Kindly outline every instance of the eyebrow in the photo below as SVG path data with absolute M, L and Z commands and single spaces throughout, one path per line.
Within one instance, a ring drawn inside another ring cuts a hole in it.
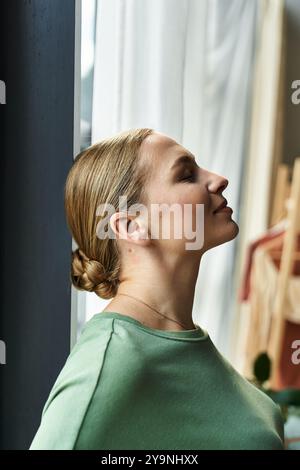
M 196 162 L 195 157 L 194 157 L 190 155 L 186 154 L 179 157 L 174 163 L 171 168 L 171 170 L 172 170 L 178 166 L 188 163 L 191 163 L 196 164 Z

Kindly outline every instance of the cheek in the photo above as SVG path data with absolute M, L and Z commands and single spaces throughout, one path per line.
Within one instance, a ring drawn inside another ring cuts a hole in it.
M 204 215 L 207 216 L 212 212 L 211 200 L 208 193 L 205 189 L 197 187 L 198 188 L 194 187 L 188 191 L 186 191 L 180 195 L 177 202 L 181 204 L 184 209 L 184 204 L 191 205 L 193 217 L 195 216 L 197 210 L 203 210 Z M 201 205 L 198 207 L 197 209 L 197 205 Z
M 208 219 L 212 211 L 211 200 L 207 191 L 203 186 L 200 187 L 196 185 L 182 183 L 182 185 L 177 185 L 172 188 L 166 188 L 166 184 L 156 188 L 155 197 L 153 197 L 151 202 L 157 204 L 165 204 L 168 206 L 172 206 L 172 204 L 177 204 L 181 205 L 180 220 L 175 220 L 173 212 L 170 220 L 171 230 L 171 240 L 175 241 L 173 238 L 175 227 L 184 227 L 184 223 L 188 225 L 188 230 L 195 232 L 199 230 L 199 223 L 201 223 L 201 229 L 203 226 L 210 225 Z M 155 216 L 155 221 L 159 221 L 158 225 L 154 222 L 153 228 L 155 227 L 153 234 L 156 233 L 161 240 L 162 230 L 163 224 L 161 220 L 168 216 L 160 214 L 157 220 Z M 151 210 L 151 203 L 148 208 L 149 214 Z M 202 213 L 203 210 L 203 221 L 199 212 Z M 197 204 L 201 204 L 201 207 L 197 208 Z M 184 205 L 191 206 L 185 208 Z
M 180 192 L 179 190 L 178 198 L 182 203 L 199 204 L 205 204 L 205 205 L 209 204 L 210 199 L 208 191 L 202 186 L 187 183 L 185 184 L 183 183 Z
M 177 201 L 181 205 L 182 213 L 181 223 L 186 235 L 183 238 L 185 241 L 187 236 L 198 233 L 200 237 L 200 231 L 205 238 L 205 233 L 211 224 L 211 210 L 212 212 L 211 200 L 208 193 L 200 187 L 191 189 L 188 191 L 182 192 Z

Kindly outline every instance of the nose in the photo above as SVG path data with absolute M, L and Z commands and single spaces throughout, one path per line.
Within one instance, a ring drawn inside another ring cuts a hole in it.
M 224 177 L 220 175 L 213 173 L 210 172 L 209 177 L 208 184 L 207 186 L 209 191 L 213 193 L 222 193 L 228 185 L 229 181 Z

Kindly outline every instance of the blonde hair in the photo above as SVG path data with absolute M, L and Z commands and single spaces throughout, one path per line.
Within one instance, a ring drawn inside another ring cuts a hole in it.
M 96 214 L 97 207 L 101 204 L 111 204 L 117 211 L 119 207 L 119 196 L 127 196 L 127 206 L 138 203 L 143 203 L 146 196 L 144 190 L 148 172 L 145 164 L 141 165 L 140 147 L 144 139 L 154 131 L 149 128 L 138 128 L 122 132 L 89 147 L 77 155 L 69 172 L 66 181 L 64 191 L 66 217 L 68 226 L 78 247 L 72 254 L 71 269 L 71 282 L 77 289 L 95 292 L 100 298 L 109 299 L 116 295 L 119 283 L 120 263 L 120 255 L 115 237 L 102 239 L 97 237 L 96 230 L 100 218 Z

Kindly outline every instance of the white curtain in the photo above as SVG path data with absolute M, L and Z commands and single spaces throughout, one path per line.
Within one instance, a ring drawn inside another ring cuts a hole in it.
M 150 127 L 169 135 L 194 153 L 200 166 L 224 175 L 229 179 L 229 185 L 224 194 L 234 211 L 234 217 L 238 222 L 240 184 L 245 156 L 251 86 L 254 41 L 256 29 L 256 0 L 111 0 L 100 0 L 97 7 L 92 126 L 92 143 L 131 127 Z M 232 279 L 236 240 L 211 250 L 203 257 L 196 289 L 193 317 L 202 327 L 206 328 L 217 345 L 226 353 L 228 332 L 230 326 L 232 302 L 234 298 Z M 86 294 L 91 298 L 87 303 L 87 315 L 100 310 L 109 302 L 96 299 L 94 294 Z
M 270 199 L 272 183 L 272 176 L 276 175 L 277 165 L 280 160 L 281 145 L 280 124 L 282 113 L 281 95 L 283 84 L 282 68 L 284 63 L 284 0 L 260 0 L 259 7 L 258 35 L 257 40 L 257 56 L 254 74 L 254 87 L 249 150 L 249 156 L 245 170 L 245 187 L 243 193 L 243 222 L 239 246 L 237 264 L 237 279 L 241 279 L 244 268 L 248 244 L 267 230 L 270 210 Z M 240 372 L 244 372 L 245 354 L 245 342 L 248 331 L 250 308 L 248 301 L 241 304 L 236 303 L 236 308 L 233 334 L 234 338 L 232 356 L 235 366 Z

